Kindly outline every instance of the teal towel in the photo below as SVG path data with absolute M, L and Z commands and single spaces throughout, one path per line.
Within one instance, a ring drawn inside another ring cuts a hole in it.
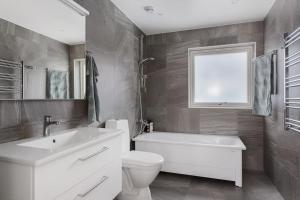
M 46 83 L 47 91 L 47 98 L 52 99 L 68 99 L 69 97 L 69 74 L 67 71 L 47 70 L 47 85 Z
M 97 78 L 99 75 L 98 69 L 94 59 L 92 56 L 87 54 L 86 58 L 87 76 L 87 85 L 86 83 L 87 91 L 88 111 L 88 122 L 91 123 L 98 121 L 99 121 L 100 106 L 100 102 L 98 94 L 97 85 L 98 80 Z
M 255 63 L 255 78 L 254 95 L 253 110 L 253 114 L 264 116 L 270 116 L 272 112 L 272 106 L 271 95 L 276 89 L 272 85 L 275 83 L 272 83 L 272 65 L 274 64 L 272 58 L 274 57 L 271 55 L 267 55 L 256 58 Z

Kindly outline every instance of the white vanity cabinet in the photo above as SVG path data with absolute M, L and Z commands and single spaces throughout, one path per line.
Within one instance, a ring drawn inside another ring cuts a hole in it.
M 72 200 L 76 199 L 81 200 L 113 200 L 121 190 L 122 186 L 122 172 L 121 149 L 121 137 L 119 133 L 111 137 L 107 138 L 96 143 L 72 152 L 54 159 L 55 155 L 52 161 L 36 166 L 32 166 L 25 164 L 4 161 L 0 161 L 0 200 Z

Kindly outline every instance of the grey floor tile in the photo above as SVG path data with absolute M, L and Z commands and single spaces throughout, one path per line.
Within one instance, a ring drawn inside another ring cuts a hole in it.
M 184 199 L 185 200 L 214 200 L 213 195 L 213 193 L 209 190 L 200 189 L 192 188 L 194 189 L 189 189 Z
M 243 188 L 236 187 L 233 182 L 210 179 L 188 176 L 165 173 L 161 173 L 151 186 L 152 195 L 154 200 L 284 200 L 280 194 L 266 175 L 259 173 L 248 173 L 244 173 Z
M 185 187 L 168 187 L 170 186 L 164 187 L 159 187 L 153 186 L 155 187 L 151 187 L 152 196 L 153 200 L 184 200 L 186 196 L 187 192 L 187 188 Z
M 190 187 L 192 178 L 193 177 L 181 175 L 168 173 L 161 173 L 157 179 L 152 183 L 152 186 L 159 187 L 171 187 L 186 188 Z

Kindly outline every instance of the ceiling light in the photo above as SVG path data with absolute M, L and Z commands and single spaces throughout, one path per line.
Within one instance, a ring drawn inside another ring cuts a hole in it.
M 240 0 L 232 0 L 232 4 L 238 4 Z
M 165 15 L 164 14 L 155 10 L 153 6 L 144 6 L 143 8 L 145 12 L 147 12 L 149 14 L 161 16 Z
M 148 13 L 153 14 L 154 13 L 154 9 L 153 6 L 144 6 L 144 10 Z

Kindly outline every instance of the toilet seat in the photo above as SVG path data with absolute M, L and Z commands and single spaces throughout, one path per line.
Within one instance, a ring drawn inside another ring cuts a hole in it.
M 154 153 L 138 151 L 131 151 L 127 153 L 122 157 L 123 167 L 133 168 L 146 167 L 151 167 L 156 165 L 160 165 L 162 164 L 164 160 L 162 156 Z

